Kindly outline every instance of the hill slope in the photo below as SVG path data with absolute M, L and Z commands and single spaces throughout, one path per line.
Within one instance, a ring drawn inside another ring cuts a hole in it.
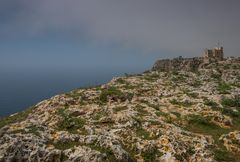
M 55 96 L 39 103 L 33 107 L 25 111 L 0 120 L 0 161 L 125 161 L 163 161 L 167 162 L 176 161 L 240 161 L 240 63 L 236 61 L 226 61 L 212 64 L 193 72 L 183 70 L 164 72 L 152 71 L 137 75 L 115 78 L 110 82 L 102 86 L 75 90 L 65 94 Z

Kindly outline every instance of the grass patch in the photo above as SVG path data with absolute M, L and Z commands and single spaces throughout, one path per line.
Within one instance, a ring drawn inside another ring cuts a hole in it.
M 197 88 L 201 86 L 202 85 L 201 81 L 197 80 L 194 81 L 188 84 L 191 86 L 195 88 Z
M 160 117 L 160 116 L 164 117 L 166 122 L 171 123 L 173 122 L 173 120 L 169 114 L 161 111 L 156 111 L 155 114 Z
M 227 151 L 225 147 L 221 141 L 219 141 L 220 136 L 229 132 L 231 130 L 229 129 L 222 128 L 212 123 L 211 123 L 209 118 L 205 118 L 201 116 L 197 115 L 192 115 L 188 116 L 188 125 L 184 128 L 187 129 L 189 131 L 206 135 L 211 135 L 213 138 L 215 142 L 216 145 L 209 149 L 211 149 L 214 155 L 216 161 L 238 161 L 236 156 L 231 153 L 232 152 Z
M 216 80 L 221 80 L 221 74 L 219 74 L 213 73 L 212 75 L 211 73 L 211 78 L 215 79 Z
M 62 142 L 52 143 L 49 144 L 53 145 L 56 149 L 63 150 L 64 150 L 72 148 L 75 146 L 79 146 L 81 144 L 79 142 L 71 141 L 65 141 L 67 142 Z
M 230 85 L 224 82 L 220 82 L 217 88 L 217 90 L 218 90 L 220 94 L 229 94 L 229 90 L 231 90 L 232 89 Z
M 129 108 L 126 106 L 121 106 L 113 108 L 113 111 L 115 112 L 124 111 L 122 110 L 127 110 Z
M 223 97 L 221 101 L 221 103 L 223 106 L 232 107 L 240 108 L 240 97 L 229 98 Z
M 5 117 L 1 119 L 0 120 L 0 128 L 4 127 L 6 125 L 19 122 L 24 121 L 33 110 L 35 107 L 31 107 L 25 110 L 26 111 L 20 112 L 19 113 L 6 117 Z
M 126 84 L 127 82 L 122 78 L 118 78 L 116 81 L 117 83 L 122 84 Z
M 159 157 L 163 155 L 160 151 L 157 151 L 159 150 L 155 147 L 151 148 L 150 148 L 145 151 L 141 153 L 141 155 L 143 158 L 145 162 L 152 162 L 156 161 L 156 156 L 159 155 Z
M 233 121 L 233 127 L 238 130 L 240 130 L 240 108 L 239 110 L 240 106 L 240 99 L 239 97 L 229 98 L 223 97 L 221 101 L 222 106 L 223 104 L 223 109 L 221 109 L 222 113 L 231 117 L 232 117 Z M 236 108 L 238 109 L 235 109 Z
M 101 102 L 105 103 L 107 102 L 109 97 L 111 97 L 115 99 L 120 99 L 122 101 L 131 100 L 133 96 L 134 95 L 129 93 L 125 94 L 120 91 L 120 90 L 115 87 L 111 86 L 113 87 L 109 87 L 106 89 L 102 90 L 102 91 L 99 98 Z
M 186 76 L 181 74 L 177 74 L 179 75 L 172 75 L 174 76 L 170 79 L 174 82 L 178 82 L 177 83 L 186 81 Z
M 93 150 L 94 150 L 98 151 L 103 154 L 104 152 L 107 156 L 107 161 L 109 162 L 113 162 L 117 161 L 117 160 L 114 155 L 113 151 L 110 149 L 105 148 L 100 146 L 96 144 L 87 144 L 89 145 L 84 145 L 92 149 Z
M 58 130 L 65 130 L 71 133 L 77 133 L 77 130 L 83 127 L 85 123 L 85 120 L 81 118 L 73 117 L 69 115 L 65 112 L 65 109 L 59 109 L 58 114 L 62 118 L 60 122 L 57 124 L 58 128 Z
M 170 104 L 177 105 L 185 107 L 189 107 L 193 105 L 193 103 L 189 101 L 186 101 L 182 102 L 175 100 L 177 99 L 173 99 L 168 102 L 172 103 Z
M 177 112 L 170 112 L 173 114 L 178 118 L 182 117 L 181 116 L 181 114 Z
M 145 130 L 142 128 L 137 128 L 136 133 L 137 136 L 143 139 L 150 139 L 150 133 Z
M 217 103 L 213 101 L 208 99 L 204 99 L 204 103 L 206 106 L 210 106 L 212 108 L 217 108 L 218 106 L 218 104 Z
M 37 135 L 35 136 L 40 136 L 40 132 L 39 134 L 40 129 L 42 131 L 44 130 L 40 127 L 38 127 L 34 125 L 31 126 L 26 129 L 28 129 L 27 133 L 31 133 Z
M 145 110 L 145 107 L 143 106 L 138 104 L 137 106 L 136 104 L 136 109 L 138 112 L 140 116 L 145 116 L 149 114 L 149 112 Z

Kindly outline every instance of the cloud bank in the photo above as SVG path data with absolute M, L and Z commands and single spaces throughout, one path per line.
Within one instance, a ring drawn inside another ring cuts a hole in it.
M 115 45 L 127 48 L 139 48 L 146 51 L 167 51 L 184 54 L 187 56 L 193 56 L 198 55 L 205 48 L 214 46 L 219 40 L 224 46 L 228 55 L 239 56 L 240 46 L 237 44 L 240 37 L 240 21 L 238 21 L 240 14 L 240 2 L 236 0 L 227 1 L 223 0 L 203 0 L 199 1 L 185 0 L 123 0 L 119 1 L 115 0 L 44 0 L 38 1 L 20 0 L 2 0 L 0 3 L 0 39 L 4 39 L 10 37 L 24 37 L 22 36 L 38 37 L 52 33 L 59 33 L 65 35 L 84 41 L 88 41 L 95 44 L 99 44 L 104 46 Z

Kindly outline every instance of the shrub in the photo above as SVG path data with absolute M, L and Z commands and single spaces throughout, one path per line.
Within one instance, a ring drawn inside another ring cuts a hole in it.
M 56 143 L 49 143 L 52 144 L 56 149 L 63 150 L 64 150 L 72 148 L 75 146 L 77 146 L 81 144 L 78 142 L 73 141 L 69 141 L 65 142 L 60 141 Z
M 68 131 L 72 133 L 76 133 L 77 129 L 79 129 L 83 127 L 85 123 L 85 120 L 81 118 L 73 117 L 69 116 L 65 111 L 64 109 L 59 109 L 58 113 L 62 118 L 60 122 L 58 124 L 58 129 L 60 130 L 64 130 Z
M 136 131 L 136 135 L 144 139 L 149 139 L 150 137 L 149 138 L 150 135 L 151 134 L 142 128 L 138 128 Z
M 204 104 L 213 108 L 217 108 L 218 106 L 219 105 L 215 102 L 208 99 L 204 99 Z
M 129 93 L 125 94 L 120 91 L 120 90 L 115 87 L 111 86 L 113 87 L 110 87 L 106 89 L 102 90 L 102 91 L 99 98 L 100 98 L 100 101 L 104 103 L 108 101 L 108 97 L 115 97 L 117 99 L 121 99 L 119 100 L 124 101 L 128 99 L 129 100 L 131 100 L 133 96 L 133 94 Z
M 231 86 L 228 84 L 224 82 L 220 82 L 222 83 L 219 83 L 217 90 L 221 93 L 219 94 L 229 94 L 229 90 L 231 90 Z
M 122 110 L 127 110 L 129 108 L 126 106 L 121 106 L 113 108 L 113 111 L 115 112 L 124 111 Z
M 196 80 L 192 82 L 191 81 L 190 86 L 191 86 L 196 88 L 201 86 L 202 85 L 201 81 L 197 80 Z
M 214 135 L 221 134 L 226 130 L 218 126 L 211 122 L 209 118 L 206 118 L 199 115 L 189 115 L 188 118 L 188 126 L 185 128 L 187 129 L 194 132 L 200 133 Z
M 223 97 L 221 101 L 221 103 L 223 106 L 234 107 L 238 107 L 239 109 L 240 105 L 240 97 L 229 98 Z
M 156 161 L 156 157 L 157 155 L 161 156 L 164 155 L 160 152 L 159 151 L 156 147 L 151 147 L 153 148 L 150 148 L 146 150 L 141 154 L 144 159 L 145 162 L 151 162 Z
M 177 105 L 185 107 L 188 107 L 193 105 L 193 103 L 189 101 L 186 101 L 182 102 L 175 100 L 177 99 L 173 99 L 168 102 L 172 103 L 170 104 Z

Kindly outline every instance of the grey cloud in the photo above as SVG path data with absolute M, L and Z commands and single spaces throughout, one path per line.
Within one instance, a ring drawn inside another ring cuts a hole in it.
M 5 37 L 10 36 L 15 36 L 19 34 L 23 34 L 36 36 L 44 34 L 52 30 L 70 34 L 83 39 L 89 39 L 94 43 L 105 45 L 115 42 L 120 46 L 141 48 L 147 51 L 157 51 L 162 50 L 184 54 L 187 56 L 197 55 L 206 47 L 213 47 L 217 41 L 221 41 L 226 48 L 227 55 L 239 55 L 240 47 L 238 43 L 240 36 L 240 22 L 238 21 L 240 14 L 239 8 L 240 2 L 236 0 L 225 1 L 225 0 L 201 0 L 196 1 L 188 0 L 123 0 L 119 1 L 115 0 L 45 0 L 38 1 L 20 0 L 4 0 L 0 2 L 0 19 L 1 29 L 0 34 Z

